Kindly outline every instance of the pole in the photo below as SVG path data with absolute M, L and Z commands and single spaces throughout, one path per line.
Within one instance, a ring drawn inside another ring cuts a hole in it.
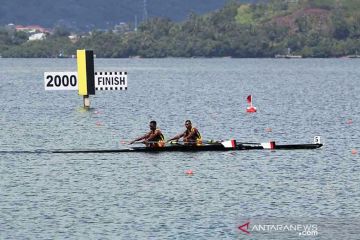
M 89 95 L 84 95 L 83 98 L 83 102 L 84 108 L 90 108 L 90 99 Z

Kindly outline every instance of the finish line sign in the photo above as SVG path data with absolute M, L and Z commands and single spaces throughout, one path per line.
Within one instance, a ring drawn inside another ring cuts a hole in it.
M 45 90 L 78 90 L 78 76 L 77 72 L 44 72 L 44 82 Z M 95 78 L 95 90 L 127 90 L 127 72 L 95 72 L 94 76 Z

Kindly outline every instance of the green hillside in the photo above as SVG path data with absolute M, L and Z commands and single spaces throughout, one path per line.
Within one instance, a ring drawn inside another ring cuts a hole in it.
M 84 36 L 75 43 L 71 43 L 67 37 L 60 34 L 56 34 L 43 41 L 26 42 L 26 36 L 19 33 L 11 34 L 5 30 L 0 31 L 0 54 L 4 57 L 56 57 L 60 51 L 66 55 L 75 54 L 76 49 L 81 48 L 93 49 L 98 57 L 129 57 L 134 56 L 147 57 L 273 57 L 279 54 L 285 55 L 290 48 L 292 54 L 307 57 L 338 57 L 356 54 L 360 53 L 360 1 L 350 0 L 291 0 L 274 0 L 257 4 L 241 4 L 235 1 L 230 1 L 222 8 L 205 15 L 190 14 L 185 21 L 178 23 L 166 18 L 153 18 L 139 26 L 138 31 L 118 34 L 111 31 L 105 32 L 94 31 L 91 35 Z
M 25 25 L 38 24 L 49 28 L 59 24 L 63 24 L 76 29 L 85 30 L 92 30 L 95 28 L 101 28 L 106 29 L 120 22 L 133 22 L 136 15 L 140 22 L 144 16 L 144 0 L 66 0 L 53 1 L 39 0 L 5 0 L 0 2 L 0 25 L 4 25 L 10 23 Z M 168 17 L 175 21 L 184 20 L 191 11 L 201 14 L 223 7 L 227 0 L 206 0 L 205 4 L 203 0 L 147 0 L 146 5 L 147 13 L 149 17 Z M 255 0 L 242 0 L 242 2 L 250 2 Z

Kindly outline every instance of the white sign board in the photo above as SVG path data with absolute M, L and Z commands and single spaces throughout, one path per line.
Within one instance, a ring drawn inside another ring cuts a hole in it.
M 78 90 L 77 72 L 45 72 L 44 75 L 44 82 L 45 90 Z
M 95 75 L 95 89 L 98 90 L 127 90 L 127 72 L 96 72 Z
M 77 72 L 44 72 L 44 82 L 45 90 L 78 90 Z M 95 72 L 95 90 L 127 90 L 127 72 Z

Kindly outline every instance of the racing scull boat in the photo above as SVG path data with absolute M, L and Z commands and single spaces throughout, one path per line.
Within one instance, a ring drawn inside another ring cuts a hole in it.
M 324 145 L 320 143 L 306 144 L 281 144 L 277 145 L 275 142 L 261 143 L 236 143 L 236 140 L 230 140 L 219 142 L 207 143 L 199 145 L 190 145 L 175 143 L 170 144 L 163 147 L 135 147 L 123 149 L 90 149 L 68 150 L 52 150 L 51 153 L 105 153 L 138 152 L 176 152 L 174 151 L 183 152 L 188 152 L 211 151 L 230 151 L 253 150 L 262 150 L 266 149 L 273 150 L 288 150 L 311 149 L 315 149 L 319 148 Z

